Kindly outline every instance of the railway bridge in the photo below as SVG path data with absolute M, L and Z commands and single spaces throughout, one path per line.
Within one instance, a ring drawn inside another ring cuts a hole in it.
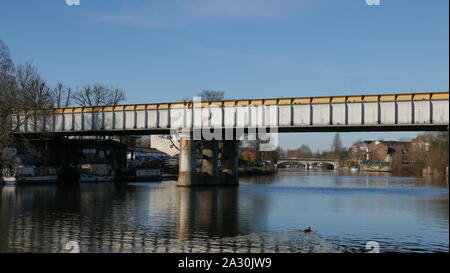
M 449 92 L 413 93 L 312 97 L 305 97 L 203 101 L 195 99 L 188 102 L 157 103 L 88 107 L 74 107 L 50 109 L 40 109 L 14 112 L 11 116 L 11 125 L 15 133 L 27 136 L 41 134 L 69 136 L 76 135 L 135 135 L 176 134 L 180 141 L 179 186 L 230 184 L 237 184 L 238 139 L 245 133 L 256 133 L 261 136 L 266 135 L 269 142 L 275 145 L 277 133 L 292 132 L 331 132 L 376 131 L 441 131 L 448 130 L 449 120 Z M 198 151 L 204 160 L 200 169 L 195 166 Z M 222 170 L 217 167 L 220 158 Z

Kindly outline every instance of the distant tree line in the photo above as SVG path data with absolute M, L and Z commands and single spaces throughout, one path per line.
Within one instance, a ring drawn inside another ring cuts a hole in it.
M 330 149 L 329 150 L 325 150 L 313 152 L 307 144 L 303 144 L 298 148 L 294 149 L 290 149 L 283 151 L 285 153 L 285 157 L 290 158 L 306 158 L 329 159 L 335 159 L 344 160 L 347 156 L 347 152 L 345 148 L 342 143 L 341 138 L 339 133 L 336 133 L 333 138 Z

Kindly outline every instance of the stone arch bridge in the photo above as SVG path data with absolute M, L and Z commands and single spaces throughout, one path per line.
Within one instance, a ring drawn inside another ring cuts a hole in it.
M 339 159 L 327 159 L 307 158 L 283 158 L 278 160 L 277 165 L 277 166 L 284 163 L 293 162 L 300 163 L 306 166 L 310 166 L 314 164 L 320 164 L 325 163 L 333 166 L 334 170 L 335 169 L 340 167 L 340 163 Z

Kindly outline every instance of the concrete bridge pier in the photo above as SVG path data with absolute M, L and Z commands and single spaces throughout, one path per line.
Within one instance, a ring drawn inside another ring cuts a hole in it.
M 201 141 L 201 152 L 202 156 L 200 173 L 199 182 L 204 185 L 213 185 L 220 184 L 220 180 L 218 168 L 218 155 L 219 157 L 218 141 L 214 140 L 209 141 Z
M 197 146 L 198 141 L 193 140 L 191 132 L 182 133 L 180 140 L 179 168 L 178 186 L 193 186 L 199 184 L 199 176 L 196 168 Z
M 221 162 L 222 170 L 219 169 L 219 141 L 213 140 L 208 141 L 204 140 L 193 140 L 191 133 L 183 133 L 180 139 L 180 150 L 178 186 L 206 186 L 229 185 L 238 185 L 238 158 L 239 154 L 238 147 L 238 141 L 224 141 L 222 147 Z M 201 161 L 200 167 L 197 171 L 196 163 L 199 157 Z
M 223 170 L 222 169 L 223 179 L 223 183 L 226 185 L 237 185 L 239 181 L 238 176 L 238 168 L 239 148 L 238 141 L 234 140 L 223 141 L 223 146 L 222 159 L 221 157 Z

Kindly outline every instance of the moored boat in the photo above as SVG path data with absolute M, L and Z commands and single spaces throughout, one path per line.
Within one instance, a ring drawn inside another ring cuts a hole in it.
M 87 182 L 111 182 L 115 180 L 115 172 L 110 165 L 106 164 L 84 164 L 79 166 L 79 181 L 80 183 Z
M 3 168 L 2 171 L 2 182 L 8 185 L 15 184 L 16 184 L 17 180 L 14 171 L 8 168 Z
M 56 168 L 51 167 L 47 167 L 25 166 L 17 166 L 13 168 L 3 168 L 2 173 L 2 181 L 6 184 L 12 185 L 15 184 L 31 184 L 52 183 L 56 183 L 58 177 Z
M 141 182 L 161 181 L 161 173 L 160 169 L 132 169 L 126 171 L 123 176 L 124 181 Z
M 127 167 L 122 169 L 122 175 L 123 181 L 130 182 L 146 182 L 161 181 L 162 178 L 161 173 L 161 167 L 164 161 L 164 157 L 158 156 L 150 155 L 142 153 L 132 153 L 127 160 Z
M 114 176 L 110 175 L 109 176 L 99 175 L 84 173 L 80 173 L 79 183 L 80 182 L 110 182 L 114 181 Z

